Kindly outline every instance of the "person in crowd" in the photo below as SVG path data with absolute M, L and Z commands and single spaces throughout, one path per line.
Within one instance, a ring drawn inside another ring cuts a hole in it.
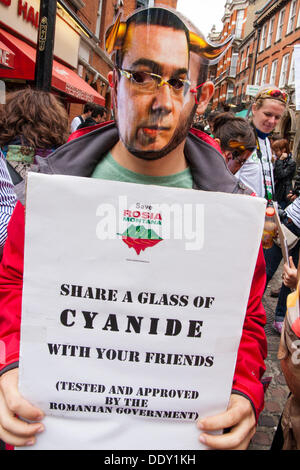
M 293 247 L 289 251 L 289 253 L 292 258 L 294 267 L 298 265 L 300 244 L 300 197 L 298 197 L 283 210 L 279 210 L 281 223 L 297 237 L 296 242 Z M 289 285 L 283 282 L 279 291 L 278 300 L 275 311 L 275 318 L 273 323 L 273 327 L 280 335 L 282 328 L 286 310 L 286 306 L 287 298 L 291 291 Z M 280 246 L 274 243 L 271 248 L 264 252 L 266 263 L 266 271 L 267 277 L 266 286 L 277 270 L 282 259 L 282 251 Z
M 7 168 L 5 158 L 2 152 L 0 150 L 0 259 L 2 258 L 3 250 L 4 245 L 7 237 L 7 226 L 17 201 L 17 198 L 14 190 L 14 186 Z
M 0 113 L 0 147 L 6 159 L 8 169 L 15 185 L 24 179 L 28 170 L 37 164 L 37 159 L 47 157 L 52 152 L 67 141 L 68 135 L 68 118 L 67 113 L 64 107 L 56 97 L 50 93 L 28 87 L 8 94 L 6 100 L 6 104 L 2 106 Z
M 214 129 L 213 125 L 214 119 L 222 112 L 217 111 L 213 111 L 208 115 L 207 120 L 208 125 L 205 129 L 205 131 L 209 133 L 212 137 L 214 133 Z
M 225 104 L 227 103 L 223 104 L 223 112 L 230 112 L 231 108 L 230 104 Z
M 95 104 L 92 102 L 87 102 L 84 106 L 82 114 L 74 117 L 71 123 L 70 130 L 71 133 L 75 132 L 80 124 L 83 124 L 86 119 L 90 117 L 94 108 Z
M 215 117 L 213 122 L 214 132 L 214 138 L 220 146 L 222 152 L 226 160 L 228 167 L 233 174 L 240 170 L 255 149 L 256 147 L 256 141 L 253 129 L 249 122 L 243 118 L 238 117 L 231 113 L 222 113 Z
M 77 130 L 79 130 L 88 127 L 93 126 L 105 121 L 106 117 L 106 110 L 103 106 L 97 105 L 95 105 L 90 117 L 87 117 L 84 122 L 80 124 L 77 128 Z
M 299 166 L 296 171 L 296 174 L 294 182 L 293 187 L 287 196 L 289 203 L 294 201 L 296 198 L 300 196 L 300 166 Z
M 289 144 L 287 139 L 281 139 L 275 141 L 272 146 L 272 150 L 273 150 L 276 156 L 276 160 L 274 164 L 275 197 L 275 199 L 278 203 L 283 210 L 290 202 L 287 196 L 291 191 L 293 186 L 292 181 L 295 174 L 296 168 L 296 163 L 293 158 L 289 148 Z
M 273 142 L 274 144 L 277 140 L 281 140 L 283 137 L 280 135 L 276 133 L 272 132 L 269 136 L 268 138 L 271 146 L 271 149 L 273 149 Z M 273 151 L 273 159 L 275 163 L 276 157 L 276 156 Z
M 284 320 L 277 357 L 280 360 L 281 368 L 290 391 L 277 427 L 271 447 L 271 451 L 280 450 L 300 450 L 300 422 L 299 418 L 300 410 L 300 368 L 299 353 L 300 331 L 299 291 L 299 268 L 296 268 L 290 256 L 290 266 L 285 262 L 283 279 L 285 284 L 296 290 L 287 297 L 286 314 Z
M 197 121 L 198 122 L 194 122 L 192 126 L 195 129 L 199 130 L 203 132 L 205 132 L 205 124 L 203 122 Z
M 275 197 L 275 190 L 272 159 L 272 151 L 268 137 L 278 124 L 286 109 L 288 99 L 288 95 L 283 91 L 274 86 L 267 86 L 260 89 L 255 98 L 252 107 L 252 114 L 251 121 L 256 137 L 256 150 L 236 174 L 236 176 L 255 192 L 257 196 L 265 198 L 269 204 L 273 202 Z M 271 249 L 265 249 L 264 253 L 266 264 L 267 281 L 266 286 L 276 271 L 282 258 L 281 250 L 278 246 L 274 244 Z M 282 313 L 280 313 L 280 317 L 276 316 L 273 325 L 276 330 L 280 332 L 282 324 L 281 317 Z M 293 224 L 291 230 L 296 236 L 299 229 L 292 221 L 288 222 L 287 216 L 283 223 Z M 285 306 L 286 301 L 286 297 L 283 301 Z
M 257 196 L 265 198 L 269 201 L 274 199 L 274 181 L 272 161 L 272 152 L 268 137 L 279 122 L 286 109 L 288 96 L 287 94 L 276 87 L 270 86 L 261 89 L 255 97 L 252 107 L 252 124 L 256 135 L 257 145 L 256 150 L 236 174 L 237 177 L 255 192 Z
M 277 140 L 281 140 L 283 137 L 279 134 L 274 131 L 270 134 L 269 139 L 271 145 L 272 147 L 273 143 L 277 141 Z
M 59 146 L 66 142 L 68 134 L 67 130 L 68 122 L 67 114 L 64 108 L 56 98 L 51 94 L 27 88 L 7 94 L 6 103 L 0 106 L 0 227 L 0 258 L 6 240 L 7 232 L 7 225 L 17 201 L 14 186 L 25 178 L 27 170 L 37 163 L 37 155 L 42 158 L 47 156 Z
M 282 277 L 284 285 L 292 290 L 295 290 L 297 286 L 298 276 L 298 271 L 294 263 L 292 256 L 289 256 L 289 263 L 284 263 Z
M 106 47 L 114 63 L 114 70 L 108 73 L 116 122 L 110 123 L 69 142 L 51 155 L 47 160 L 47 167 L 39 171 L 148 184 L 167 184 L 171 186 L 249 195 L 253 193 L 229 171 L 216 143 L 208 136 L 203 140 L 202 133 L 190 128 L 196 111 L 203 114 L 214 92 L 214 84 L 207 80 L 208 63 L 211 58 L 217 59 L 231 42 L 215 45 L 206 43 L 201 33 L 178 13 L 165 7 L 149 7 L 135 12 L 121 24 L 119 17 L 108 31 L 106 39 Z M 259 414 L 263 407 L 264 397 L 263 386 L 260 379 L 265 370 L 264 359 L 266 355 L 265 314 L 261 301 L 265 283 L 265 272 L 263 255 L 260 249 L 252 282 L 242 335 L 238 351 L 230 401 L 226 412 L 198 420 L 199 440 L 212 449 L 246 449 L 254 433 Z M 23 398 L 18 391 L 18 337 L 20 326 L 22 291 L 24 235 L 24 209 L 21 198 L 18 202 L 10 223 L 9 233 L 0 270 L 0 335 L 7 348 L 7 362 L 1 366 L 0 389 L 0 437 L 5 441 L 18 446 L 32 444 L 43 429 L 42 412 Z M 8 294 L 8 286 L 17 285 L 16 289 Z M 14 416 L 36 421 L 30 424 Z M 213 432 L 225 428 L 229 431 L 223 434 Z M 76 164 L 71 164 L 76 154 Z

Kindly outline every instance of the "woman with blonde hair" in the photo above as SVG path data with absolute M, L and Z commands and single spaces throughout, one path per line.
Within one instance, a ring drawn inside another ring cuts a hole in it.
M 256 192 L 257 196 L 264 198 L 271 204 L 275 197 L 274 182 L 271 145 L 268 137 L 275 128 L 286 110 L 288 101 L 288 95 L 283 91 L 274 86 L 266 86 L 261 89 L 255 97 L 252 107 L 252 114 L 251 121 L 256 137 L 256 150 L 236 174 L 241 181 Z M 274 244 L 270 249 L 264 249 L 264 255 L 266 263 L 266 273 L 267 275 L 266 286 L 272 278 L 278 267 L 282 258 L 281 248 Z M 285 313 L 287 293 L 284 285 L 280 293 L 273 324 L 273 328 L 280 334 Z M 300 229 L 286 217 L 282 222 L 298 237 L 300 233 Z
M 256 137 L 256 143 L 257 149 L 238 172 L 237 177 L 246 185 L 255 191 L 257 196 L 265 198 L 269 201 L 274 200 L 274 183 L 272 159 L 272 151 L 268 137 L 278 124 L 286 109 L 287 105 L 288 95 L 283 91 L 274 86 L 269 86 L 261 89 L 255 97 L 252 107 L 252 114 L 251 121 Z

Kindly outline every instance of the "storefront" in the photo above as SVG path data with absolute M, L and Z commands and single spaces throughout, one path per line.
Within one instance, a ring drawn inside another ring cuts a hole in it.
M 7 91 L 33 84 L 35 72 L 36 48 L 38 25 L 39 0 L 24 1 L 20 0 L 0 0 L 0 80 L 4 80 Z M 80 36 L 76 29 L 69 24 L 57 14 L 55 31 L 54 56 L 52 74 L 52 90 L 66 103 L 83 103 L 91 101 L 97 104 L 105 105 L 104 98 L 76 73 L 78 63 L 78 53 L 80 41 Z
M 14 59 L 15 55 L 14 54 L 5 44 L 0 41 L 0 68 L 9 69 L 13 69 L 14 67 Z

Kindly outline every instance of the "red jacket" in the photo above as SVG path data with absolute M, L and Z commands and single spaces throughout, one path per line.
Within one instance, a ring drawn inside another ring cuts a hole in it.
M 8 227 L 8 236 L 0 268 L 0 374 L 18 365 L 21 311 L 24 252 L 24 229 L 25 225 L 24 206 L 18 201 Z M 265 370 L 264 360 L 267 353 L 267 345 L 264 327 L 266 319 L 264 309 L 261 302 L 265 285 L 265 263 L 262 248 L 260 248 L 251 288 L 240 346 L 238 351 L 236 367 L 233 383 L 233 391 L 249 398 L 255 410 L 257 419 L 264 406 L 264 392 L 261 378 Z M 190 139 L 187 157 L 192 165 L 193 175 L 199 187 L 205 190 L 236 192 L 243 187 L 227 168 L 223 158 L 217 150 L 213 140 L 199 131 L 192 130 L 192 134 L 197 137 Z M 104 137 L 108 132 L 110 137 L 103 143 L 103 125 L 91 127 L 88 136 L 86 128 L 78 136 L 76 131 L 70 142 L 51 155 L 51 168 L 58 174 L 76 174 L 87 177 L 90 170 L 89 159 L 93 162 L 99 158 L 99 149 L 104 144 L 109 149 L 118 138 L 113 125 L 106 126 L 108 130 L 104 130 Z M 83 174 L 81 169 L 86 167 L 88 162 L 88 170 Z M 209 170 L 211 186 L 206 175 Z M 209 150 L 213 144 L 215 149 Z M 73 161 L 68 165 L 71 157 Z M 198 168 L 201 161 L 202 167 Z

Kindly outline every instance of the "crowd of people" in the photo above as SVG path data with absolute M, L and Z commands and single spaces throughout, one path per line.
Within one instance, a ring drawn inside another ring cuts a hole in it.
M 280 335 L 285 315 L 287 298 L 291 291 L 291 277 L 295 278 L 296 267 L 298 265 L 300 242 L 300 225 L 299 170 L 296 174 L 296 161 L 290 150 L 290 142 L 281 136 L 273 133 L 285 110 L 287 102 L 287 95 L 276 87 L 268 86 L 257 94 L 253 103 L 251 116 L 249 120 L 239 118 L 231 113 L 214 112 L 209 115 L 207 120 L 209 125 L 208 131 L 213 135 L 219 143 L 223 154 L 231 171 L 238 177 L 259 196 L 265 198 L 269 205 L 276 201 L 281 222 L 294 236 L 290 246 L 290 263 L 284 265 L 282 285 L 280 289 L 271 291 L 271 296 L 278 297 L 278 301 L 275 313 L 273 327 Z M 270 249 L 264 250 L 267 278 L 266 287 L 276 272 L 282 259 L 282 251 L 279 244 L 274 243 Z M 243 158 L 237 157 L 228 148 L 227 142 L 230 137 L 234 141 L 236 131 L 239 136 L 239 141 L 242 146 Z M 243 126 L 244 130 L 237 130 L 237 123 Z M 227 126 L 228 131 L 227 141 L 224 135 Z M 244 142 L 242 137 L 244 131 Z
M 112 36 L 107 37 L 108 50 L 116 66 L 109 76 L 115 122 L 103 125 L 107 118 L 107 109 L 91 103 L 85 104 L 81 115 L 74 118 L 69 127 L 66 109 L 53 94 L 28 88 L 7 95 L 6 104 L 0 107 L 0 241 L 2 261 L 0 267 L 0 339 L 7 345 L 8 359 L 0 368 L 0 439 L 10 445 L 21 446 L 34 444 L 37 434 L 43 430 L 41 411 L 20 396 L 17 386 L 23 269 L 25 184 L 28 170 L 53 173 L 53 162 L 59 161 L 66 174 L 147 184 L 160 184 L 162 176 L 169 186 L 251 195 L 266 199 L 268 206 L 277 202 L 282 224 L 298 238 L 290 252 L 290 264 L 284 266 L 283 281 L 279 294 L 273 326 L 282 335 L 288 296 L 292 289 L 297 289 L 300 240 L 300 173 L 296 173 L 296 163 L 291 151 L 291 143 L 285 138 L 272 136 L 286 109 L 288 98 L 285 92 L 272 85 L 260 90 L 253 102 L 249 119 L 240 118 L 231 112 L 214 112 L 208 117 L 209 127 L 195 122 L 195 113 L 203 115 L 214 91 L 214 86 L 207 78 L 207 62 L 206 49 L 201 47 L 202 36 L 193 25 L 167 8 L 147 8 L 147 16 L 143 16 L 143 10 L 130 16 L 121 29 L 114 27 Z M 264 392 L 261 380 L 265 369 L 264 361 L 266 357 L 265 315 L 261 297 L 283 258 L 280 244 L 274 243 L 270 249 L 260 250 L 253 278 L 238 356 L 230 402 L 226 413 L 199 420 L 200 440 L 212 449 L 247 449 L 255 431 L 259 414 L 263 408 Z M 216 59 L 222 51 L 219 47 L 210 46 L 209 57 Z M 80 168 L 72 168 L 74 153 L 81 158 Z M 177 45 L 177 55 L 169 54 L 175 41 Z M 299 449 L 300 443 L 293 439 L 288 443 Z M 227 429 L 226 434 L 214 434 L 221 429 Z M 290 416 L 287 412 L 284 417 L 287 423 Z M 33 421 L 29 424 L 18 417 Z
M 75 132 L 76 130 L 96 125 L 102 122 L 105 122 L 107 117 L 107 111 L 105 107 L 96 104 L 91 102 L 89 102 L 84 105 L 82 114 L 74 117 L 71 123 L 70 129 L 71 133 Z

